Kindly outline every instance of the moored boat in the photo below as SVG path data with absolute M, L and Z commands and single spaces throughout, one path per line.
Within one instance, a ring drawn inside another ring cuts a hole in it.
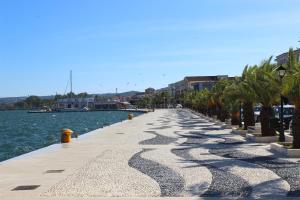
M 46 106 L 45 105 L 42 109 L 38 110 L 31 110 L 27 112 L 29 113 L 50 113 L 54 111 L 50 108 Z

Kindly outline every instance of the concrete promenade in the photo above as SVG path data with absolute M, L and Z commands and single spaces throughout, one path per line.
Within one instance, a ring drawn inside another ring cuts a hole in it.
M 116 200 L 125 199 L 129 200 L 152 199 L 184 200 L 197 199 L 300 199 L 300 162 L 296 159 L 282 159 L 270 152 L 268 144 L 259 144 L 246 141 L 243 137 L 231 133 L 231 129 L 224 129 L 219 125 L 198 116 L 186 110 L 177 110 L 157 110 L 152 113 L 145 114 L 130 121 L 121 122 L 86 134 L 68 144 L 59 144 L 13 159 L 0 163 L 0 200 L 17 199 L 34 199 L 56 200 L 61 199 L 72 200 L 83 199 Z M 12 190 L 19 186 L 31 186 L 37 186 L 31 190 Z

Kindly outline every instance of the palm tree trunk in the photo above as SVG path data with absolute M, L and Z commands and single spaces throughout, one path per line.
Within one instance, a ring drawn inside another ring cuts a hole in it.
M 300 147 L 300 108 L 295 108 L 295 109 L 292 121 L 292 127 L 293 143 L 293 148 L 299 149 Z
M 230 117 L 230 116 L 228 111 L 224 108 L 221 110 L 220 121 L 222 122 L 226 122 L 224 121 Z
M 255 126 L 255 120 L 254 116 L 253 103 L 251 102 L 244 102 L 243 106 L 244 122 L 244 129 L 247 130 L 248 126 Z
M 262 136 L 274 136 L 275 134 L 276 133 L 274 128 L 270 128 L 269 125 L 269 121 L 271 117 L 272 119 L 273 115 L 273 111 L 272 107 L 268 106 L 262 106 L 261 115 L 261 128 Z
M 239 112 L 234 112 L 232 113 L 231 114 L 231 125 L 239 125 L 240 122 L 239 117 Z
M 211 107 L 210 105 L 209 112 L 209 117 L 211 117 L 215 115 L 216 115 L 217 111 L 216 113 L 216 107 L 217 106 L 213 105 Z
M 218 121 L 219 120 L 221 120 L 221 116 L 222 108 L 218 103 L 216 107 L 216 113 Z
M 217 119 L 221 121 L 221 122 L 225 122 L 225 119 L 229 117 L 229 113 L 228 112 L 222 105 L 218 104 L 217 105 Z
M 212 117 L 212 108 L 209 108 L 207 114 L 209 117 Z

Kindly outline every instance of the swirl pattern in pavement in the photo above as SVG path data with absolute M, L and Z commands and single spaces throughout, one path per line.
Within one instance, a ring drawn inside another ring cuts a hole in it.
M 139 144 L 144 145 L 163 145 L 170 144 L 177 141 L 177 138 L 170 137 L 164 136 L 159 134 L 154 131 L 146 131 L 144 132 L 150 133 L 155 135 L 155 137 L 150 139 L 149 139 L 139 142 Z
M 128 162 L 129 166 L 147 175 L 153 179 L 159 184 L 161 191 L 161 196 L 164 197 L 172 196 L 173 197 L 180 196 L 180 195 L 184 190 L 185 182 L 183 178 L 177 173 L 168 167 L 156 162 L 141 157 L 141 154 L 145 152 L 152 150 L 150 149 L 143 149 L 143 150 L 135 154 Z
M 278 159 L 274 157 L 270 156 L 257 156 L 255 155 L 242 152 L 235 149 L 210 149 L 209 152 L 216 155 L 228 158 L 238 159 L 240 160 L 259 165 L 272 171 L 276 174 L 283 179 L 287 181 L 290 186 L 290 191 L 288 194 L 288 196 L 296 197 L 300 197 L 300 164 L 281 159 Z
M 203 166 L 207 167 L 208 169 L 211 173 L 213 177 L 212 182 L 208 190 L 203 194 L 200 196 L 207 197 L 219 197 L 226 196 L 243 197 L 247 197 L 251 195 L 252 189 L 248 183 L 245 180 L 238 176 L 233 174 L 217 168 L 212 165 L 208 164 L 203 161 L 195 160 L 189 153 L 189 151 L 193 148 L 182 148 L 180 149 L 172 149 L 172 153 L 186 160 L 188 160 Z

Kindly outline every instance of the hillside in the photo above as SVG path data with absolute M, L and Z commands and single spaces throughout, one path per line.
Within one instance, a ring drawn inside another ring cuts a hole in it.
M 19 102 L 24 100 L 28 97 L 3 97 L 5 98 L 0 98 L 0 104 L 6 104 Z M 127 91 L 129 92 L 118 93 L 118 95 L 126 97 L 132 96 L 140 92 L 136 91 Z M 115 96 L 115 93 L 105 93 L 103 94 L 91 94 L 95 96 L 110 97 Z M 47 96 L 38 96 L 42 99 L 53 99 L 54 97 L 54 95 L 51 95 Z

